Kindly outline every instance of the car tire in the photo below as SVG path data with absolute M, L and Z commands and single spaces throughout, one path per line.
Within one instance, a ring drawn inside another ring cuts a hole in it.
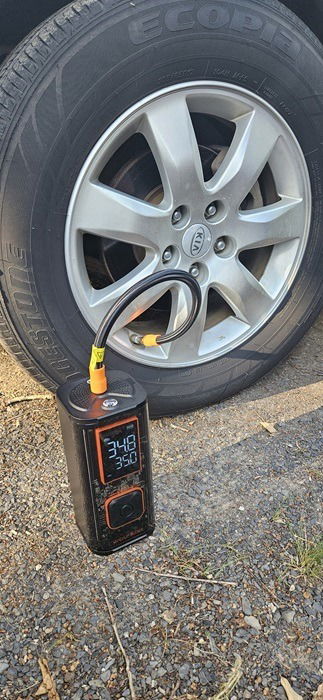
M 311 190 L 310 231 L 299 268 L 278 306 L 258 331 L 238 346 L 213 360 L 179 367 L 161 367 L 134 361 L 112 347 L 109 353 L 109 366 L 134 374 L 147 390 L 152 416 L 158 416 L 191 410 L 225 398 L 247 387 L 278 363 L 297 343 L 312 323 L 322 306 L 323 55 L 321 44 L 296 16 L 275 0 L 184 0 L 180 2 L 169 0 L 113 3 L 109 0 L 89 0 L 72 3 L 40 26 L 18 47 L 3 67 L 0 77 L 1 266 L 1 334 L 6 346 L 32 375 L 51 390 L 75 373 L 85 371 L 94 334 L 73 295 L 66 267 L 64 242 L 67 213 L 76 181 L 90 151 L 113 122 L 136 102 L 159 90 L 167 89 L 179 83 L 216 81 L 254 94 L 282 117 L 296 138 L 305 159 Z

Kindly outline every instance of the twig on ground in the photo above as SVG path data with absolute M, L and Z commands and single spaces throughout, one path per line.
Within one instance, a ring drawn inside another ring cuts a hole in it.
M 194 644 L 194 650 L 201 652 L 199 656 L 214 656 L 222 663 L 226 666 L 232 668 L 232 664 L 227 661 L 220 656 L 220 655 L 213 651 L 204 649 L 200 647 L 196 644 Z M 172 643 L 177 643 L 188 646 L 192 647 L 192 641 L 191 639 L 175 638 L 175 633 L 172 639 Z
M 25 692 L 30 689 L 38 685 L 39 681 L 35 681 L 35 682 L 28 686 L 24 687 L 24 688 L 19 690 L 15 695 L 20 697 L 21 696 L 21 692 Z
M 237 586 L 236 582 L 223 581 L 219 580 L 202 578 L 190 577 L 185 576 L 166 573 L 159 572 L 152 570 L 136 567 L 135 570 L 157 576 L 158 577 L 163 577 L 194 582 L 203 583 L 214 585 L 233 586 Z
M 180 686 L 180 680 L 177 680 L 177 681 L 171 693 L 170 698 L 170 699 L 174 698 L 176 693 Z
M 177 429 L 187 433 L 189 432 L 189 430 L 181 426 L 177 425 L 171 423 L 170 425 L 172 428 L 177 430 Z
M 236 654 L 236 660 L 231 672 L 228 677 L 227 681 L 221 686 L 219 693 L 213 696 L 212 700 L 226 700 L 230 697 L 232 692 L 236 686 L 243 675 L 241 669 L 242 664 L 242 660 L 240 656 Z
M 261 422 L 260 425 L 271 435 L 277 433 L 277 430 L 272 423 L 266 422 Z
M 224 665 L 230 667 L 232 667 L 232 664 L 231 664 L 218 654 L 216 652 L 209 650 L 205 650 L 197 646 L 196 647 L 200 652 L 201 650 L 201 656 L 203 656 L 203 654 L 207 656 L 209 655 L 214 656 Z
M 108 610 L 113 630 L 119 647 L 121 651 L 125 661 L 126 670 L 128 678 L 129 688 L 131 695 L 132 700 L 136 700 L 136 695 L 133 683 L 133 679 L 129 659 L 123 646 L 118 630 L 113 612 L 112 607 L 108 599 L 106 591 L 103 586 L 102 589 L 105 600 Z
M 282 602 L 274 591 L 265 584 L 262 577 L 262 574 L 258 571 L 257 573 L 259 576 L 261 583 L 262 586 L 268 593 L 272 598 L 281 603 L 283 603 Z
M 46 400 L 53 399 L 53 395 L 51 394 L 34 394 L 30 395 L 22 396 L 15 397 L 5 402 L 7 406 L 22 402 L 31 401 L 42 400 Z

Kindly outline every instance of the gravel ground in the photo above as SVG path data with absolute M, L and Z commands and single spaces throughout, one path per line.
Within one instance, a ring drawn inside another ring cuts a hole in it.
M 0 350 L 2 383 L 0 440 L 3 463 L 1 484 L 2 582 L 0 661 L 0 698 L 34 698 L 41 681 L 38 658 L 46 658 L 60 698 L 79 700 L 131 698 L 124 660 L 114 635 L 102 587 L 106 590 L 129 662 L 138 699 L 213 698 L 229 676 L 235 661 L 241 661 L 242 677 L 227 698 L 286 698 L 279 678 L 283 674 L 304 700 L 310 699 L 323 680 L 322 645 L 322 583 L 319 578 L 307 579 L 295 565 L 297 549 L 303 545 L 304 532 L 312 542 L 322 536 L 322 385 L 322 317 L 291 356 L 258 384 L 233 399 L 185 416 L 154 421 L 151 425 L 158 524 L 153 538 L 104 560 L 89 554 L 74 524 L 55 401 L 43 399 L 9 405 L 13 397 L 44 392 Z M 261 425 L 264 421 L 276 427 L 272 435 Z M 215 579 L 236 585 L 213 584 Z

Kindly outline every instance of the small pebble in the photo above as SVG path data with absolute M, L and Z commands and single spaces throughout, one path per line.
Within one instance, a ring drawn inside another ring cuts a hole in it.
M 242 608 L 244 615 L 249 616 L 251 616 L 252 612 L 251 604 L 246 596 L 242 596 L 241 598 Z
M 293 622 L 295 615 L 295 611 L 291 610 L 284 610 L 281 615 L 282 615 L 282 618 L 289 624 Z
M 251 615 L 252 616 L 248 615 L 244 618 L 247 625 L 258 631 L 262 630 L 261 629 L 261 626 L 257 618 Z
M 189 664 L 186 663 L 179 667 L 179 676 L 181 679 L 185 679 L 187 678 L 189 674 L 190 668 Z

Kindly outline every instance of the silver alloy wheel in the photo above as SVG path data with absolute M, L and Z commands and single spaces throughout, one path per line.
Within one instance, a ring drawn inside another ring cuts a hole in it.
M 203 297 L 202 311 L 186 338 L 161 347 L 145 348 L 131 343 L 131 323 L 169 290 L 172 298 L 167 331 L 179 326 L 187 312 L 190 295 L 174 282 L 171 287 L 162 285 L 141 296 L 118 321 L 109 343 L 116 351 L 132 360 L 149 365 L 175 367 L 192 365 L 208 361 L 225 354 L 245 341 L 267 323 L 290 288 L 303 258 L 309 232 L 311 213 L 311 191 L 308 171 L 302 151 L 291 130 L 279 113 L 253 93 L 235 86 L 216 82 L 183 83 L 157 92 L 135 105 L 112 124 L 89 154 L 76 183 L 68 211 L 65 239 L 65 259 L 70 285 L 79 309 L 90 326 L 95 330 L 111 304 L 133 283 L 164 266 L 194 271 L 201 285 Z M 136 132 L 145 137 L 157 165 L 162 183 L 162 200 L 156 204 L 130 195 L 102 183 L 99 178 L 105 166 L 120 147 Z M 85 260 L 83 241 L 84 233 L 129 244 L 142 252 L 133 270 L 104 288 L 96 289 L 91 284 Z M 232 140 L 213 175 L 205 180 L 197 138 L 191 118 L 192 113 L 210 115 L 232 124 L 235 128 Z M 267 166 L 270 170 L 277 195 L 270 204 L 242 210 L 241 205 L 258 181 Z M 244 252 L 267 250 L 266 263 L 258 276 L 241 261 Z M 230 310 L 223 318 L 208 318 L 209 290 L 215 290 Z

